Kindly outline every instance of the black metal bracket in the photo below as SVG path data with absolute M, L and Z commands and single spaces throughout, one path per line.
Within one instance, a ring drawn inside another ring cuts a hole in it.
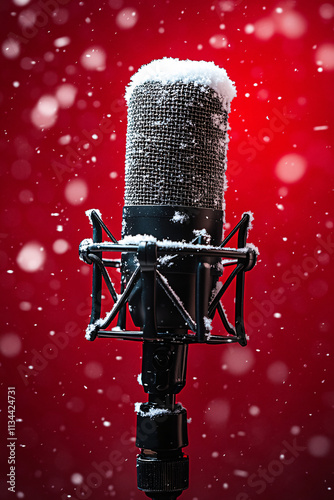
M 79 256 L 85 262 L 93 266 L 92 301 L 91 320 L 86 332 L 86 338 L 91 341 L 97 338 L 117 338 L 127 340 L 142 341 L 146 339 L 167 340 L 186 343 L 201 343 L 214 344 L 238 342 L 242 347 L 247 344 L 244 322 L 244 287 L 245 273 L 253 268 L 256 263 L 257 253 L 255 247 L 245 245 L 250 224 L 250 214 L 246 212 L 238 223 L 218 247 L 204 244 L 198 238 L 196 242 L 181 244 L 175 242 L 172 252 L 178 255 L 194 255 L 198 257 L 198 264 L 196 278 L 196 297 L 195 318 L 192 318 L 157 266 L 158 258 L 171 253 L 171 246 L 159 241 L 145 241 L 129 244 L 117 240 L 108 229 L 95 210 L 91 210 L 90 217 L 93 227 L 93 240 L 82 240 L 79 249 Z M 155 313 L 156 289 L 157 285 L 163 290 L 182 317 L 192 333 L 186 333 L 180 336 L 170 333 L 157 332 Z M 125 287 L 122 281 L 121 295 L 117 295 L 109 275 L 107 267 L 121 267 L 121 260 L 107 259 L 103 255 L 110 252 L 134 252 L 138 259 L 138 266 Z M 127 331 L 125 325 L 125 308 L 129 297 L 139 279 L 145 283 L 142 299 L 145 311 L 143 329 L 136 331 Z M 211 267 L 200 258 L 220 257 L 224 268 L 232 265 L 236 266 L 212 300 L 209 303 L 208 277 Z M 222 303 L 221 298 L 234 280 L 236 277 L 235 324 L 229 322 Z M 102 319 L 101 314 L 102 278 L 104 280 L 114 303 L 112 310 Z M 228 335 L 213 335 L 210 330 L 210 323 L 217 310 Z M 237 232 L 238 248 L 227 248 L 227 244 Z M 118 314 L 118 327 L 111 330 L 106 329 Z M 102 242 L 102 228 L 111 241 Z

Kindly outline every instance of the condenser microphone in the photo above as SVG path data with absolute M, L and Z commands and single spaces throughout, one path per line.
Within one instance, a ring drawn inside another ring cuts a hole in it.
M 116 338 L 143 342 L 142 383 L 149 402 L 137 404 L 137 431 L 136 444 L 140 450 L 137 460 L 137 487 L 153 500 L 175 500 L 189 485 L 189 460 L 182 450 L 188 443 L 186 410 L 176 400 L 176 396 L 185 385 L 188 344 L 212 344 L 238 343 L 243 346 L 247 344 L 243 318 L 245 273 L 255 266 L 257 250 L 246 242 L 252 214 L 247 211 L 227 236 L 223 236 L 226 157 L 228 138 L 228 116 L 231 101 L 236 95 L 235 86 L 223 69 L 210 62 L 164 58 L 145 65 L 133 76 L 127 89 L 128 121 L 126 144 L 125 191 L 122 226 L 122 238 L 119 242 L 107 228 L 97 210 L 87 211 L 93 226 L 93 239 L 84 239 L 79 248 L 80 258 L 93 266 L 92 307 L 90 323 L 86 331 L 86 338 L 91 341 L 97 338 Z M 234 325 L 228 320 L 221 298 L 234 281 L 236 285 Z M 102 279 L 114 302 L 113 309 L 101 317 Z M 108 267 L 118 267 L 121 272 L 120 293 L 117 293 L 108 273 Z M 225 335 L 213 333 L 212 320 L 217 311 L 226 331 Z M 233 235 L 237 235 L 237 249 L 227 246 Z M 119 260 L 105 258 L 111 251 L 122 255 Z M 136 329 L 126 329 L 128 312 Z M 111 241 L 102 241 L 103 230 Z M 108 328 L 117 317 L 117 326 Z
M 133 76 L 126 92 L 128 111 L 128 121 L 126 145 L 125 184 L 125 206 L 123 212 L 123 236 L 128 243 L 147 238 L 188 243 L 198 241 L 216 246 L 221 244 L 224 215 L 224 198 L 228 121 L 231 101 L 236 94 L 234 83 L 228 77 L 226 71 L 210 62 L 164 58 L 145 65 Z M 167 278 L 169 283 L 193 318 L 195 313 L 195 286 L 197 259 L 189 256 L 177 256 L 172 253 L 158 259 L 158 268 Z M 158 330 L 183 330 L 188 327 L 179 315 L 171 312 L 170 303 L 163 290 L 159 289 L 157 299 L 157 320 Z M 132 318 L 137 326 L 143 326 L 142 295 L 142 284 L 138 284 L 129 300 Z M 220 259 L 207 259 L 210 266 L 211 282 L 207 293 L 211 294 L 221 273 Z M 127 282 L 137 267 L 134 255 L 123 255 L 123 272 Z

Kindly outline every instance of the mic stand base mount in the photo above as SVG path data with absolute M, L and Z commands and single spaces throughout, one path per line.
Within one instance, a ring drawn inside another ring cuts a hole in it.
M 137 457 L 137 479 L 138 489 L 142 490 L 151 500 L 174 500 L 189 486 L 189 458 L 183 453 L 182 448 L 188 445 L 187 424 L 187 410 L 175 401 L 176 394 L 184 387 L 185 383 L 187 352 L 187 345 L 168 342 L 146 341 L 143 346 L 143 361 L 142 380 L 145 391 L 149 393 L 149 402 L 137 405 L 137 429 L 136 446 L 142 451 Z
M 142 490 L 150 498 L 156 500 L 175 500 L 189 486 L 189 458 L 181 452 L 162 454 L 147 455 L 147 450 L 142 450 L 141 454 L 137 458 L 137 479 L 138 489 Z

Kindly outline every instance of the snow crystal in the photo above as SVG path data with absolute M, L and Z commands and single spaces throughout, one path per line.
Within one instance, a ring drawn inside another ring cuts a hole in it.
M 170 267 L 174 264 L 173 259 L 177 256 L 175 255 L 165 255 L 158 258 L 158 261 L 160 265 L 166 265 L 169 267 Z
M 174 249 L 181 249 L 185 247 L 189 248 L 189 250 L 194 250 L 195 252 L 199 250 L 210 250 L 218 248 L 212 245 L 193 244 L 182 241 L 173 241 L 165 239 L 163 240 L 157 240 L 154 236 L 145 234 L 138 234 L 136 235 L 128 235 L 126 236 L 118 242 L 121 245 L 137 245 L 143 241 L 148 241 L 155 242 L 159 245 L 169 248 Z M 248 249 L 251 248 L 258 254 L 258 249 L 253 244 L 249 243 L 246 247 L 237 249 L 241 252 L 247 253 Z M 228 247 L 224 247 L 224 250 L 235 250 L 232 248 Z
M 223 115 L 219 114 L 213 114 L 212 117 L 212 122 L 214 127 L 225 132 L 230 129 L 229 128 L 227 121 L 225 120 Z M 222 141 L 222 146 L 227 140 L 227 138 L 224 138 L 224 141 Z
M 92 214 L 93 211 L 96 212 L 99 217 L 102 218 L 102 214 L 101 213 L 98 209 L 90 209 L 86 211 L 85 210 L 85 214 L 89 217 L 90 224 L 93 225 L 92 218 L 91 214 Z
M 260 253 L 258 247 L 257 247 L 252 243 L 247 243 L 246 246 L 247 249 L 250 249 L 254 251 L 257 257 Z
M 182 223 L 186 222 L 189 218 L 189 217 L 187 214 L 176 211 L 174 214 L 173 218 L 171 220 L 172 222 L 177 223 Z
M 249 219 L 248 230 L 251 230 L 253 227 L 254 216 L 253 212 L 249 211 L 247 211 L 242 214 L 242 217 L 247 214 L 248 216 L 249 214 Z
M 136 235 L 128 235 L 123 237 L 119 242 L 120 245 L 126 245 L 137 244 L 136 245 L 143 241 L 147 241 L 156 242 L 157 240 L 156 238 L 151 235 L 143 234 L 138 234 Z
M 213 327 L 212 326 L 212 319 L 208 318 L 209 317 L 204 317 L 204 324 L 206 329 L 210 331 L 211 331 Z
M 160 416 L 164 414 L 173 414 L 180 413 L 184 407 L 180 406 L 172 411 L 172 410 L 165 408 L 156 408 L 154 407 L 150 408 L 148 412 L 144 411 L 141 410 L 141 407 L 142 403 L 135 403 L 135 412 L 139 415 L 143 417 L 148 417 L 152 419 L 157 416 Z
M 208 234 L 205 228 L 204 228 L 200 230 L 193 230 L 194 235 L 197 237 L 203 236 L 205 243 L 209 244 L 211 240 L 211 235 Z
M 108 312 L 105 319 L 100 318 L 98 319 L 93 323 L 88 325 L 88 326 L 86 329 L 86 333 L 85 338 L 88 340 L 92 340 L 93 334 L 93 333 L 98 327 L 102 327 L 108 315 Z
M 212 62 L 200 61 L 182 60 L 166 57 L 159 60 L 153 60 L 148 64 L 141 67 L 131 78 L 131 82 L 127 88 L 125 97 L 128 104 L 134 88 L 148 81 L 157 81 L 165 85 L 179 81 L 186 83 L 193 82 L 198 85 L 204 85 L 210 87 L 219 95 L 226 98 L 230 101 L 236 96 L 236 90 L 233 82 L 229 78 L 225 70 L 217 66 Z

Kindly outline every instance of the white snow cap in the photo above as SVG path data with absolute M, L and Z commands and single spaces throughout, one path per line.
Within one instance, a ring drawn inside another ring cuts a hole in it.
M 125 98 L 128 104 L 134 88 L 148 81 L 160 82 L 163 84 L 173 83 L 179 81 L 186 83 L 193 82 L 199 85 L 204 85 L 212 88 L 220 96 L 226 98 L 230 101 L 236 96 L 236 89 L 233 81 L 230 80 L 225 69 L 219 67 L 212 62 L 202 61 L 180 60 L 177 58 L 165 58 L 158 60 L 153 60 L 148 64 L 143 66 L 131 77 L 131 81 L 126 90 Z

